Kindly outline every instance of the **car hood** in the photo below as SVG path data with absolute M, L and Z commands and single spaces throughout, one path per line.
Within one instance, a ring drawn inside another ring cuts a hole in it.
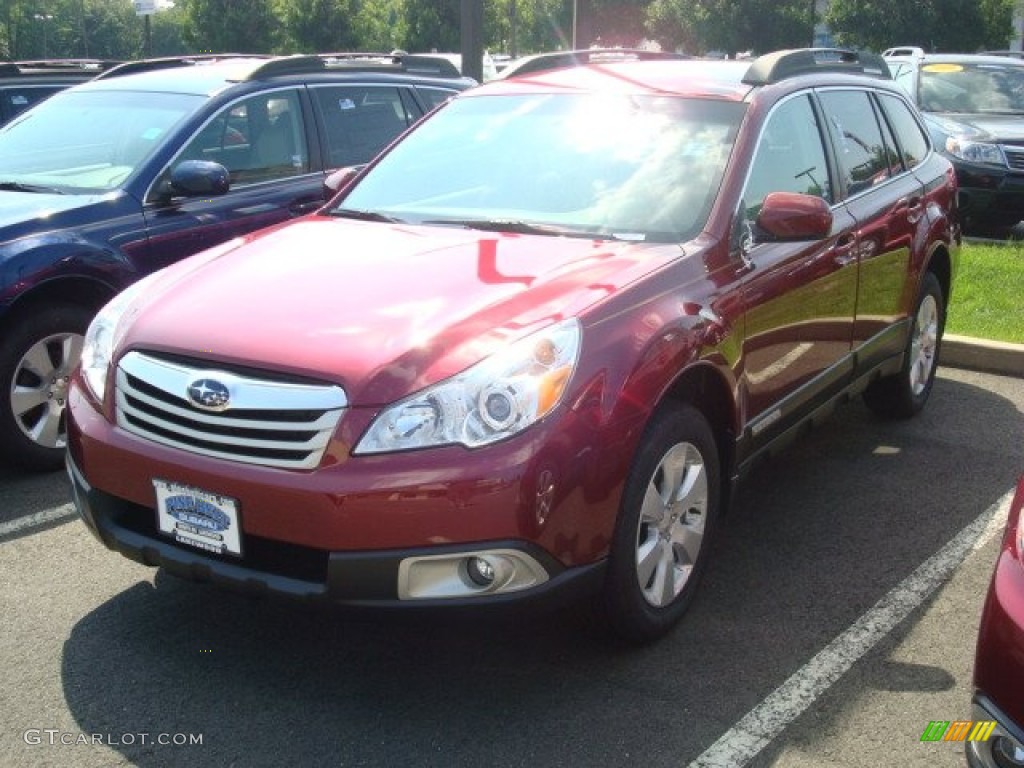
M 678 245 L 654 245 L 573 238 L 487 233 L 459 228 L 366 223 L 315 216 L 264 233 L 198 266 L 186 259 L 155 284 L 120 342 L 119 349 L 141 348 L 208 359 L 214 369 L 218 363 L 274 370 L 341 384 L 353 405 L 378 405 L 394 401 L 464 369 L 513 340 L 578 312 L 682 254 Z
M 61 219 L 69 212 L 84 208 L 109 199 L 110 195 L 70 195 L 9 191 L 0 191 L 0 225 L 3 240 L 7 240 L 33 232 L 47 231 L 63 225 Z
M 934 114 L 930 114 L 929 119 L 942 132 L 949 135 L 962 135 L 973 140 L 1018 141 L 1024 140 L 1024 115 Z

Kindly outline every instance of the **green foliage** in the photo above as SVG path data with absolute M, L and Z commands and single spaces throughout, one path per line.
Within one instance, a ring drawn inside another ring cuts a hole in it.
M 231 52 L 268 53 L 274 49 L 280 28 L 271 0 L 185 0 L 183 38 L 193 52 Z
M 355 33 L 356 0 L 278 0 L 277 15 L 283 24 L 282 53 L 308 53 L 352 50 L 357 47 L 358 40 Z
M 682 47 L 689 52 L 702 53 L 712 50 L 719 50 L 731 55 L 749 50 L 760 53 L 778 49 L 807 46 L 812 39 L 814 19 L 811 4 L 803 0 L 780 0 L 768 4 L 760 0 L 653 0 L 647 15 L 647 26 L 651 34 L 669 49 Z
M 970 52 L 981 49 L 1004 49 L 1012 35 L 1012 18 L 1016 0 L 918 0 L 914 3 L 894 3 L 883 0 L 833 0 L 824 19 L 840 44 L 879 51 L 898 45 L 915 45 L 930 51 Z
M 977 338 L 1024 344 L 1024 304 L 1020 301 L 1024 293 L 1024 244 L 1018 241 L 1012 242 L 996 245 L 973 243 L 966 244 L 961 252 L 959 269 L 953 289 L 947 320 L 946 332 Z

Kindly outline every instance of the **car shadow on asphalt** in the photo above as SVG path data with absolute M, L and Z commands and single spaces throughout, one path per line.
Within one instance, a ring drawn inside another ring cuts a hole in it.
M 939 378 L 928 409 L 906 423 L 878 421 L 858 400 L 752 473 L 719 531 L 706 579 L 683 623 L 661 642 L 632 651 L 608 642 L 587 606 L 533 614 L 357 614 L 243 597 L 157 573 L 95 608 L 74 626 L 64 645 L 61 672 L 67 707 L 84 733 L 202 734 L 202 746 L 124 744 L 114 748 L 135 765 L 240 765 L 453 766 L 457 765 L 616 766 L 628 763 L 675 767 L 686 764 L 1004 493 L 1017 473 L 1022 430 L 1017 403 L 955 378 Z M 910 669 L 910 684 L 942 687 L 949 681 L 933 669 L 922 678 Z

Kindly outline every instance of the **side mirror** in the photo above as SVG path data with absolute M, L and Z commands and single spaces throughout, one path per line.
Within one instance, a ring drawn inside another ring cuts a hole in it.
M 168 181 L 169 192 L 175 196 L 194 197 L 223 195 L 229 191 L 230 185 L 230 176 L 228 170 L 221 164 L 214 162 L 202 160 L 185 160 L 174 167 L 171 171 Z
M 820 197 L 796 193 L 774 192 L 767 195 L 756 220 L 756 225 L 773 239 L 793 241 L 825 239 L 831 231 L 833 218 L 828 203 Z
M 324 195 L 326 200 L 329 200 L 348 187 L 365 166 L 349 166 L 331 172 L 324 180 Z

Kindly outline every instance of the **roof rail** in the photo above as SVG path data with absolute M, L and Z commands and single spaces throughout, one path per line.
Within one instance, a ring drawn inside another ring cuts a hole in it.
M 145 59 L 126 62 L 113 67 L 99 74 L 96 79 L 104 79 L 113 77 L 185 66 L 190 66 L 206 64 L 233 59 L 270 59 L 269 55 L 261 54 L 250 54 L 226 53 L 222 54 L 183 56 Z
M 793 76 L 818 72 L 835 72 L 867 75 L 887 79 L 892 78 L 887 64 L 881 56 L 870 52 L 828 48 L 809 48 L 807 49 L 783 50 L 760 56 L 751 64 L 741 82 L 748 85 L 764 85 L 777 82 Z
M 306 55 L 299 54 L 271 59 L 257 67 L 245 76 L 246 81 L 282 75 L 314 73 L 318 71 L 348 69 L 355 71 L 400 72 L 450 78 L 461 78 L 461 73 L 448 59 L 438 56 L 397 53 L 357 52 L 337 52 Z
M 24 60 L 0 62 L 0 76 L 10 77 L 17 76 L 33 76 L 71 74 L 96 75 L 123 62 L 115 60 L 87 59 L 43 59 L 39 60 Z
M 549 52 L 527 57 L 511 63 L 499 74 L 499 78 L 513 77 L 566 67 L 627 61 L 666 60 L 692 59 L 690 55 L 669 52 L 622 48 L 594 48 L 588 49 Z

